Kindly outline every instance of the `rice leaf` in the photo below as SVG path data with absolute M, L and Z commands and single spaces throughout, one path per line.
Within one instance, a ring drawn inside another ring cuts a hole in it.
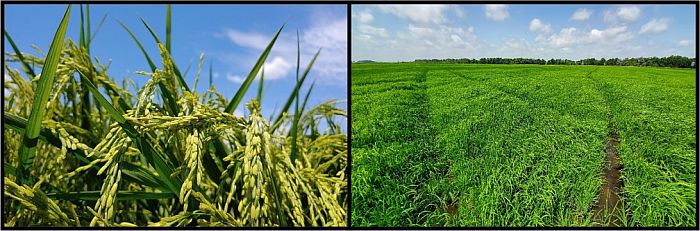
M 291 142 L 291 163 L 295 163 L 296 158 L 298 150 L 297 149 L 297 137 L 299 106 L 299 92 L 297 91 L 295 98 L 295 108 L 294 117 L 290 131 L 292 139 Z M 299 80 L 300 58 L 300 45 L 299 32 L 297 29 L 297 56 L 296 77 L 296 81 L 298 84 Z
M 4 174 L 9 175 L 15 175 L 16 173 L 16 169 L 11 166 L 11 165 L 7 163 L 3 163 L 4 173 Z
M 169 3 L 166 8 L 166 49 L 168 52 L 168 53 L 172 54 L 171 45 L 171 6 Z
M 213 65 L 211 61 L 210 63 L 209 70 L 209 88 L 211 88 L 213 79 L 212 66 Z
M 319 49 L 315 54 L 299 80 L 294 88 L 294 89 L 288 98 L 282 109 L 278 114 L 277 118 L 274 123 L 274 124 L 271 128 L 271 134 L 280 126 L 283 119 L 285 113 L 287 113 L 299 90 L 303 84 L 310 71 L 322 49 Z
M 264 68 L 263 68 L 261 73 L 261 77 L 259 81 L 257 96 L 258 102 L 263 103 L 261 102 L 262 100 L 263 85 L 264 81 Z
M 36 152 L 36 146 L 38 141 L 38 137 L 41 129 L 41 122 L 46 111 L 46 107 L 55 76 L 60 56 L 62 52 L 64 40 L 70 13 L 71 5 L 69 5 L 59 26 L 54 37 L 44 64 L 32 105 L 32 109 L 28 121 L 28 125 L 22 139 L 22 144 L 19 153 L 19 165 L 17 168 L 17 178 L 20 183 L 30 183 L 25 181 L 29 175 L 29 169 L 31 168 Z
M 190 90 L 182 75 L 177 66 L 173 60 L 173 69 L 175 76 L 176 76 L 179 83 L 185 90 L 186 91 L 190 92 Z M 154 31 L 147 23 L 142 17 L 141 20 L 144 25 L 148 30 L 154 39 L 157 44 L 162 44 L 161 40 L 159 39 L 157 35 Z M 168 50 L 168 55 L 170 55 L 170 51 L 167 49 L 165 50 Z
M 139 48 L 143 54 L 147 61 L 152 72 L 156 72 L 154 71 L 158 68 L 156 66 L 144 48 L 140 42 L 128 27 L 120 21 L 117 22 L 129 33 L 129 34 L 136 43 Z
M 20 133 L 25 133 L 25 129 L 28 123 L 27 119 L 23 118 L 19 116 L 7 113 L 3 113 L 3 126 L 14 130 Z M 38 138 L 56 147 L 61 148 L 62 145 L 59 138 L 57 137 L 46 128 L 41 128 L 39 134 Z
M 89 40 L 88 41 L 88 46 L 89 46 L 96 36 L 99 31 L 102 27 L 102 26 L 105 21 L 108 14 L 105 14 L 100 21 L 96 29 L 91 35 Z
M 81 90 L 79 93 L 81 96 L 81 105 L 82 103 L 81 110 L 81 128 L 87 130 L 91 130 L 90 115 L 90 100 L 89 91 L 85 85 L 85 83 L 81 82 Z M 80 27 L 79 46 L 87 50 L 85 31 L 85 21 L 82 3 L 80 6 Z M 89 52 L 88 55 L 89 58 Z
M 7 31 L 4 31 L 5 36 L 16 54 L 18 57 L 24 68 L 26 73 L 32 78 L 36 76 L 36 75 L 33 69 L 28 63 L 27 61 L 19 50 Z
M 79 43 L 80 47 L 85 47 L 85 31 L 84 26 L 85 28 L 84 21 L 85 21 L 84 16 L 83 7 L 81 3 L 80 8 L 80 28 L 79 33 L 80 31 L 79 38 Z
M 182 183 L 178 179 L 174 179 L 170 177 L 172 173 L 172 169 L 162 158 L 162 156 L 157 153 L 148 139 L 142 139 L 141 135 L 136 130 L 131 124 L 128 124 L 123 116 L 124 113 L 111 105 L 91 82 L 85 78 L 80 81 L 87 81 L 90 91 L 95 95 L 102 107 L 106 108 L 111 117 L 119 124 L 130 137 L 139 149 L 144 155 L 150 164 L 155 168 L 162 183 L 166 184 L 168 189 L 172 192 L 178 194 Z
M 240 103 L 255 77 L 257 76 L 258 72 L 262 67 L 274 44 L 279 35 L 284 27 L 284 25 L 282 25 L 261 55 L 254 66 L 245 80 L 225 109 L 225 112 L 229 113 L 233 113 L 235 109 Z
M 90 50 L 89 45 L 91 40 L 91 36 L 90 31 L 91 33 L 90 20 L 90 13 L 89 4 L 86 4 L 86 32 L 85 36 L 86 36 L 85 40 L 86 44 L 85 45 L 88 56 L 90 54 Z
M 168 89 L 163 83 L 159 83 L 159 88 L 161 92 L 164 99 L 165 104 L 167 105 L 166 108 L 172 115 L 178 115 L 178 108 L 174 98 Z M 155 72 L 157 68 L 148 54 L 140 42 L 136 37 L 126 25 L 119 21 L 119 23 L 129 34 L 136 43 L 146 59 L 152 72 Z
M 307 102 L 315 84 L 315 82 L 313 82 L 307 92 L 301 107 L 298 111 L 294 116 L 292 124 L 291 134 L 292 138 L 291 157 L 293 163 L 296 159 L 298 151 L 297 146 L 298 146 L 297 142 L 297 138 L 299 134 L 299 123 L 301 115 L 301 114 L 305 108 Z M 301 131 L 302 137 L 304 131 Z
M 140 166 L 127 162 L 123 162 L 122 172 L 125 176 L 125 180 L 129 180 L 129 181 L 137 183 L 140 185 L 146 185 L 151 187 L 158 188 L 164 191 L 169 191 L 169 189 L 154 175 L 148 170 Z

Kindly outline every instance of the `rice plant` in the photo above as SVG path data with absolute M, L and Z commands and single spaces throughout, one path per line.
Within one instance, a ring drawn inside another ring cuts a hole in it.
M 354 63 L 352 67 L 352 226 L 448 226 L 471 227 L 581 227 L 618 225 L 628 227 L 697 227 L 696 170 L 697 145 L 695 83 L 696 70 L 647 67 L 482 64 Z M 619 160 L 623 167 L 620 174 L 624 185 L 618 193 L 622 202 L 618 209 L 606 208 L 599 217 L 594 212 L 605 177 L 601 172 L 606 164 L 606 148 L 611 127 L 619 133 Z
M 18 50 L 9 33 L 3 31 L 13 50 L 6 53 L 4 71 L 9 78 L 3 80 L 6 93 L 3 114 L 3 225 L 7 227 L 65 226 L 163 226 L 269 226 L 276 227 L 299 226 L 346 226 L 349 197 L 347 186 L 347 135 L 340 129 L 348 114 L 337 106 L 343 102 L 332 99 L 318 105 L 306 105 L 313 85 L 303 95 L 300 91 L 318 56 L 318 51 L 303 71 L 297 71 L 297 81 L 282 110 L 268 120 L 262 116 L 260 100 L 263 96 L 264 71 L 262 66 L 284 26 L 277 31 L 232 99 L 225 99 L 213 84 L 206 92 L 194 92 L 200 78 L 204 56 L 201 57 L 193 88 L 189 87 L 170 54 L 171 40 L 170 5 L 167 9 L 165 42 L 146 22 L 141 20 L 158 47 L 161 69 L 154 64 L 159 60 L 149 55 L 128 27 L 122 25 L 142 52 L 151 69 L 137 73 L 150 79 L 138 89 L 128 78 L 120 83 L 106 73 L 109 65 L 90 55 L 90 43 L 94 34 L 90 27 L 89 6 L 81 7 L 80 38 L 77 43 L 65 37 L 72 6 L 68 6 L 46 56 L 37 56 Z M 242 98 L 258 75 L 260 82 L 256 98 L 244 103 Z M 234 109 L 244 104 L 249 116 L 233 115 Z M 6 62 L 20 62 L 22 70 L 10 68 Z

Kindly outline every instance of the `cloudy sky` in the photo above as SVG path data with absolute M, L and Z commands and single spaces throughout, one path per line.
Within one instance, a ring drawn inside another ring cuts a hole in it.
M 286 22 L 286 26 L 271 53 L 265 65 L 266 94 L 263 98 L 263 115 L 270 115 L 275 107 L 279 111 L 295 83 L 297 39 L 295 31 L 299 30 L 301 45 L 301 72 L 319 48 L 323 49 L 307 80 L 303 93 L 315 79 L 316 85 L 309 102 L 314 104 L 333 98 L 343 100 L 347 98 L 347 5 L 172 5 L 172 46 L 174 59 L 182 72 L 191 64 L 191 68 L 185 77 L 189 86 L 193 86 L 200 54 L 205 53 L 204 69 L 197 89 L 200 93 L 208 89 L 208 71 L 209 63 L 213 64 L 214 85 L 229 99 L 234 95 L 244 77 L 249 73 L 255 62 L 280 26 Z M 108 73 L 120 82 L 125 77 L 133 78 L 140 87 L 148 81 L 147 77 L 133 74 L 137 71 L 150 71 L 147 62 L 134 42 L 117 21 L 122 21 L 134 32 L 159 67 L 160 63 L 157 47 L 138 17 L 144 18 L 163 40 L 165 36 L 165 5 L 91 5 L 92 30 L 95 30 L 100 19 L 107 13 L 105 23 L 95 37 L 91 47 L 92 55 L 98 57 L 103 63 L 112 60 Z M 5 7 L 4 25 L 22 51 L 37 54 L 31 46 L 36 45 L 46 53 L 67 5 L 10 5 Z M 80 11 L 78 5 L 73 5 L 67 35 L 74 41 L 78 41 L 79 33 Z M 254 81 L 244 102 L 255 95 L 258 82 Z M 12 68 L 20 69 L 19 65 L 11 64 Z M 236 113 L 242 113 L 242 105 Z
M 352 60 L 401 61 L 429 58 L 451 58 L 512 57 L 581 59 L 591 57 L 599 58 L 680 55 L 695 57 L 695 5 L 523 5 L 504 5 L 353 5 L 351 18 Z

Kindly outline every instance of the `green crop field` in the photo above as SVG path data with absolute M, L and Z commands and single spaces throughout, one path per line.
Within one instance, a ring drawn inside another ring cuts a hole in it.
M 605 181 L 606 145 L 613 135 L 619 152 L 621 184 L 618 194 L 622 204 L 615 225 L 636 227 L 663 226 L 696 226 L 696 75 L 695 70 L 644 67 L 434 64 L 401 63 L 397 64 L 353 64 L 351 84 L 352 119 L 352 225 L 357 226 L 585 226 L 611 225 L 614 212 L 599 217 L 593 212 Z

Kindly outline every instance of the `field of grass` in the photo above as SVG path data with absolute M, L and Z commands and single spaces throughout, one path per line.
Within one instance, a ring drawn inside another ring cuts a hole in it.
M 260 111 L 273 109 L 260 106 L 264 93 L 265 74 L 262 67 L 284 26 L 274 35 L 232 98 L 225 98 L 212 83 L 212 69 L 209 67 L 209 88 L 202 92 L 195 91 L 202 75 L 203 53 L 191 89 L 171 57 L 170 6 L 163 7 L 166 12 L 165 36 L 155 31 L 144 20 L 142 30 L 148 30 L 152 37 L 142 42 L 123 23 L 125 40 L 133 38 L 135 44 L 130 49 L 140 49 L 144 56 L 133 58 L 147 61 L 151 69 L 136 72 L 149 80 L 144 86 L 138 87 L 128 77 L 120 84 L 106 73 L 109 65 L 90 55 L 91 30 L 88 7 L 80 5 L 80 23 L 68 23 L 69 15 L 77 13 L 78 6 L 68 6 L 46 55 L 36 55 L 18 50 L 7 31 L 3 34 L 10 44 L 5 52 L 2 148 L 3 184 L 2 227 L 92 227 L 181 226 L 194 227 L 235 226 L 239 227 L 346 226 L 349 197 L 347 182 L 348 160 L 347 134 L 341 129 L 347 115 L 335 99 L 316 105 L 306 105 L 314 85 L 301 90 L 319 52 L 304 66 L 298 67 L 296 82 L 284 105 L 267 120 Z M 66 27 L 80 25 L 80 40 L 76 42 L 66 38 Z M 141 46 L 157 46 L 161 52 L 149 55 Z M 257 97 L 243 102 L 243 96 L 249 91 L 257 91 Z M 246 116 L 233 114 L 237 107 L 246 108 Z M 258 89 L 249 89 L 253 81 L 259 81 Z M 11 68 L 8 62 L 13 62 L 22 68 Z
M 425 64 L 404 63 L 400 64 L 352 64 L 352 226 L 586 226 L 611 225 L 611 214 L 598 218 L 593 211 L 604 181 L 602 171 L 606 163 L 606 144 L 612 131 L 619 135 L 619 158 L 623 167 L 620 171 L 624 185 L 619 194 L 622 204 L 618 224 L 622 226 L 696 226 L 696 88 L 695 71 L 687 69 L 587 66 L 493 65 Z

